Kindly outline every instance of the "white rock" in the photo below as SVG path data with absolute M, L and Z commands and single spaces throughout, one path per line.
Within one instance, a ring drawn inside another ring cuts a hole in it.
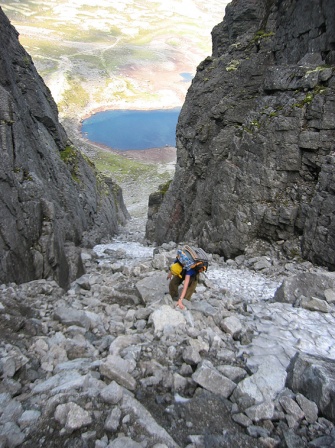
M 114 365 L 113 362 L 107 361 L 100 364 L 100 370 L 101 374 L 105 376 L 111 380 L 115 380 L 117 383 L 130 390 L 135 390 L 136 386 L 136 381 L 130 374 Z
M 334 310 L 332 308 L 327 302 L 327 301 L 314 297 L 310 298 L 303 297 L 300 304 L 302 308 L 309 309 L 307 310 L 314 311 L 318 311 L 326 313 L 329 313 Z
M 137 422 L 138 430 L 149 435 L 154 438 L 157 442 L 164 443 L 170 448 L 178 448 L 178 446 L 171 436 L 167 432 L 163 427 L 161 427 L 143 405 L 140 403 L 129 394 L 124 394 L 121 403 L 121 410 L 125 413 L 130 414 Z M 125 448 L 127 445 L 117 445 L 121 448 Z
M 225 398 L 228 398 L 236 387 L 235 383 L 223 375 L 216 369 L 210 361 L 204 360 L 198 367 L 196 371 L 192 376 L 192 378 L 195 382 L 211 392 L 219 395 Z
M 152 321 L 154 328 L 154 333 L 163 332 L 166 327 L 181 327 L 186 325 L 186 320 L 182 312 L 175 310 L 167 305 L 163 305 L 158 309 L 153 312 L 150 317 L 150 321 Z
M 115 407 L 110 413 L 105 422 L 104 428 L 108 431 L 113 432 L 115 432 L 117 430 L 120 423 L 121 414 L 121 410 L 117 407 Z
M 56 421 L 63 425 L 67 431 L 71 432 L 84 426 L 86 426 L 92 423 L 92 419 L 89 413 L 73 402 L 68 403 L 57 406 L 54 416 Z
M 241 332 L 242 328 L 242 325 L 240 320 L 235 316 L 231 316 L 223 319 L 220 324 L 221 329 L 227 333 L 232 335 L 233 337 L 237 335 Z
M 133 335 L 121 335 L 115 338 L 113 342 L 111 344 L 109 348 L 109 351 L 110 355 L 119 355 L 120 351 L 132 345 L 136 345 L 141 343 L 141 339 L 139 335 L 135 334 Z
M 326 289 L 324 292 L 325 297 L 327 302 L 331 304 L 334 303 L 335 303 L 335 291 L 332 289 Z
M 157 303 L 163 298 L 168 291 L 168 286 L 167 273 L 162 271 L 158 271 L 160 272 L 155 272 L 151 275 L 141 280 L 136 283 L 136 288 L 145 304 Z
M 36 410 L 26 410 L 26 412 L 25 410 L 19 419 L 18 418 L 18 423 L 21 429 L 34 425 L 41 415 L 41 412 Z
M 270 419 L 271 420 L 274 414 L 274 403 L 271 401 L 265 401 L 265 402 L 250 407 L 245 410 L 246 415 L 255 422 L 260 422 L 258 421 Z
M 100 395 L 104 402 L 112 404 L 116 404 L 121 400 L 123 395 L 123 391 L 122 387 L 118 385 L 115 381 L 112 381 L 111 383 L 100 391 Z
M 141 444 L 134 441 L 131 438 L 122 436 L 124 437 L 119 437 L 115 439 L 111 442 L 109 443 L 107 448 L 142 448 L 142 446 Z
M 279 392 L 285 387 L 286 375 L 287 377 L 286 370 L 278 363 L 274 362 L 273 357 L 269 358 L 269 362 L 260 365 L 257 372 L 251 376 L 246 378 L 239 383 L 233 393 L 233 397 L 237 402 L 241 397 L 246 397 L 251 400 L 254 400 L 255 404 L 259 404 L 265 401 L 274 400 Z
M 162 253 L 163 254 L 155 254 L 152 261 L 152 265 L 154 269 L 157 269 L 162 271 L 168 267 L 168 263 L 167 259 L 166 254 Z

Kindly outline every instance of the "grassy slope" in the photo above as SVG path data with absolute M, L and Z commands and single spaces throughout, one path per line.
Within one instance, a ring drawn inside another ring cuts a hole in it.
M 20 40 L 32 57 L 39 72 L 51 90 L 63 117 L 84 115 L 91 109 L 127 103 L 131 105 L 137 102 L 154 107 L 159 100 L 159 89 L 155 81 L 155 73 L 162 78 L 166 77 L 166 83 L 161 79 L 163 89 L 169 89 L 177 92 L 179 103 L 170 106 L 180 106 L 188 86 L 178 76 L 179 70 L 194 73 L 198 63 L 211 52 L 211 44 L 210 33 L 213 26 L 220 21 L 223 15 L 224 5 L 221 0 L 211 1 L 211 9 L 194 0 L 147 0 L 99 1 L 96 6 L 91 0 L 91 6 L 85 5 L 83 1 L 69 2 L 62 0 L 51 2 L 38 2 L 37 0 L 15 1 L 6 0 L 1 3 L 3 9 L 20 33 Z

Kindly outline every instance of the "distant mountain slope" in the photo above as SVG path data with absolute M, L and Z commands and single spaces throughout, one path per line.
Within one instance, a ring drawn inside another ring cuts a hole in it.
M 87 160 L 71 145 L 63 128 L 58 121 L 58 111 L 50 92 L 37 72 L 28 54 L 18 42 L 18 34 L 0 8 L 0 144 L 2 161 L 0 171 L 0 282 L 4 283 L 13 282 L 20 283 L 39 278 L 54 278 L 61 286 L 66 287 L 72 279 L 82 272 L 80 252 L 76 247 L 81 244 L 91 245 L 116 232 L 120 221 L 124 222 L 128 215 L 123 203 L 121 189 L 111 181 L 98 176 L 92 164 Z
M 305 2 L 294 0 L 234 0 L 227 6 L 224 21 L 213 29 L 213 55 L 200 64 L 182 109 L 177 130 L 177 166 L 174 180 L 159 206 L 157 196 L 151 199 L 147 237 L 160 243 L 172 240 L 195 240 L 207 250 L 230 258 L 243 253 L 250 244 L 258 239 L 280 243 L 290 256 L 302 254 L 308 260 L 335 269 L 335 154 L 335 76 L 334 72 L 335 54 L 334 2 L 330 0 L 316 0 Z
M 190 83 L 180 75 L 185 72 L 194 75 L 196 66 L 211 51 L 210 36 L 211 28 L 222 20 L 225 6 L 228 0 L 211 0 L 210 5 L 196 0 L 160 0 L 154 1 L 140 0 L 89 2 L 82 0 L 71 2 L 63 0 L 56 0 L 52 2 L 39 2 L 4 0 L 1 4 L 5 12 L 20 33 L 20 41 L 32 57 L 38 71 L 51 91 L 60 111 L 61 117 L 82 117 L 99 108 L 158 108 L 180 107 L 183 102 Z

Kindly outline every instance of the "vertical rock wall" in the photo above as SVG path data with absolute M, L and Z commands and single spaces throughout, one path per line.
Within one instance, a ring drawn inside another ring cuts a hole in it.
M 20 283 L 39 278 L 54 278 L 62 286 L 66 287 L 72 279 L 83 271 L 77 246 L 83 243 L 89 245 L 97 243 L 102 237 L 114 234 L 117 230 L 118 222 L 127 218 L 127 212 L 123 203 L 121 190 L 114 183 L 107 184 L 95 171 L 94 167 L 71 145 L 63 128 L 58 121 L 58 111 L 50 92 L 37 72 L 30 57 L 19 43 L 18 34 L 0 8 L 0 151 L 1 155 L 0 178 L 0 282 L 4 283 L 13 282 Z
M 304 258 L 335 269 L 335 200 L 332 180 L 334 168 L 335 132 L 335 78 L 334 74 L 335 50 L 334 6 L 331 0 L 302 2 L 297 0 L 234 0 L 227 6 L 224 21 L 213 29 L 213 54 L 199 65 L 181 112 L 177 128 L 177 163 L 175 177 L 158 210 L 153 213 L 149 210 L 147 237 L 159 243 L 171 240 L 196 242 L 209 251 L 230 257 L 243 253 L 247 246 L 258 238 L 270 241 L 299 241 Z

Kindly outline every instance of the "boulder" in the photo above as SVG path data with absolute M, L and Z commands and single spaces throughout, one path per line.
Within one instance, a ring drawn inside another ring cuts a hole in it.
M 215 393 L 225 398 L 229 397 L 232 393 L 236 386 L 236 384 L 228 378 L 223 375 L 214 367 L 210 361 L 204 360 L 198 367 L 194 374 L 192 375 L 192 379 L 198 384 L 208 391 Z
M 326 300 L 329 304 L 334 304 L 335 302 L 335 290 L 333 289 L 326 289 L 324 292 Z
M 335 392 L 335 360 L 324 358 L 301 353 L 297 353 L 292 359 L 287 369 L 287 378 L 286 385 L 295 392 L 303 395 L 315 403 L 322 414 L 331 421 L 335 423 L 335 404 L 334 400 Z
M 76 404 L 76 403 L 70 402 L 65 404 L 59 405 L 56 409 L 54 416 L 56 421 L 58 421 L 70 433 L 84 426 L 88 425 L 92 422 L 92 418 L 88 412 Z
M 55 319 L 60 321 L 64 325 L 69 326 L 76 325 L 80 327 L 83 327 L 88 330 L 90 327 L 90 319 L 87 317 L 85 312 L 81 310 L 76 310 L 72 308 L 66 307 L 60 307 L 55 310 L 54 315 Z
M 105 387 L 100 391 L 100 395 L 104 402 L 115 405 L 116 404 L 122 399 L 123 393 L 123 388 L 120 386 L 114 381 L 112 381 L 109 385 Z
M 183 359 L 187 364 L 191 365 L 195 365 L 199 363 L 202 359 L 197 349 L 191 346 L 185 348 L 182 355 Z
M 302 410 L 307 421 L 307 422 L 311 423 L 315 423 L 317 421 L 318 415 L 318 408 L 316 404 L 311 400 L 310 400 L 303 395 L 299 393 L 296 396 L 296 400 L 298 404 Z
M 132 415 L 136 420 L 140 430 L 144 433 L 149 435 L 158 443 L 166 444 L 170 448 L 178 448 L 177 444 L 164 428 L 160 426 L 152 416 L 140 402 L 128 394 L 124 394 L 121 403 L 121 410 L 125 413 Z M 121 447 L 120 448 L 126 445 L 117 445 Z
M 238 317 L 234 316 L 230 316 L 225 318 L 220 322 L 220 326 L 222 330 L 229 334 L 234 338 L 235 338 L 240 334 L 242 330 L 242 326 L 241 322 Z
M 326 291 L 335 287 L 335 273 L 329 272 L 319 272 L 315 273 L 301 273 L 291 276 L 283 281 L 283 282 L 274 294 L 274 301 L 293 304 L 303 296 L 309 299 L 314 296 L 318 299 L 326 300 Z
M 269 402 L 265 402 L 255 405 L 254 405 L 250 407 L 245 410 L 245 414 L 254 422 L 258 422 L 262 420 L 268 420 L 273 418 L 274 414 L 274 403 L 270 401 Z
M 170 327 L 171 329 L 180 327 L 183 328 L 186 326 L 187 321 L 182 312 L 174 309 L 167 305 L 163 305 L 158 309 L 153 312 L 150 317 L 150 320 L 153 324 L 155 333 L 163 332 Z
M 326 300 L 322 300 L 318 298 L 314 297 L 309 298 L 303 297 L 302 297 L 300 301 L 300 305 L 301 307 L 311 311 L 317 311 L 325 313 L 328 313 L 334 311 L 334 308 L 329 305 Z
M 257 372 L 239 382 L 231 398 L 243 407 L 246 402 L 249 406 L 260 404 L 269 401 L 269 399 L 274 399 L 283 388 L 286 380 L 286 373 L 284 369 L 280 368 L 279 362 L 277 366 L 272 363 L 268 365 L 265 363 L 258 368 Z
M 127 372 L 123 370 L 118 365 L 114 365 L 113 360 L 108 359 L 100 365 L 100 371 L 102 375 L 124 387 L 129 390 L 135 390 L 136 386 L 136 380 Z
M 164 301 L 166 295 L 166 300 L 171 297 L 168 294 L 168 286 L 167 273 L 162 271 L 158 271 L 160 272 L 155 272 L 144 279 L 140 280 L 136 283 L 136 287 L 139 294 L 144 303 L 148 305 L 150 304 L 154 305 Z

